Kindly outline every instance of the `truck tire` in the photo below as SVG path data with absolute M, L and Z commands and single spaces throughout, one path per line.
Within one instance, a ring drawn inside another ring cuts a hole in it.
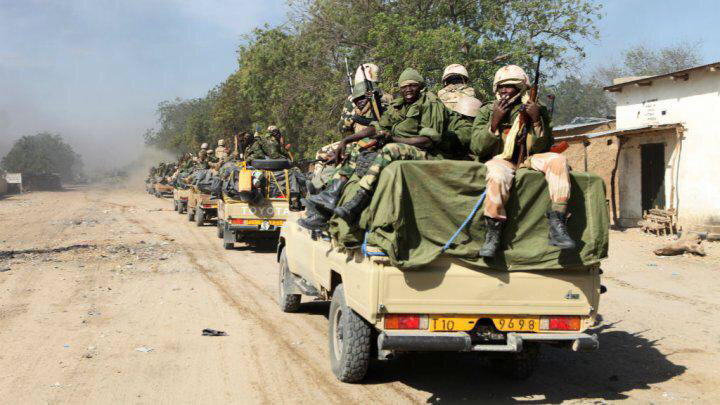
M 514 380 L 524 380 L 530 377 L 534 372 L 536 366 L 540 348 L 539 343 L 534 343 L 524 342 L 523 346 L 523 351 L 509 354 L 500 359 L 495 362 L 495 366 L 503 377 Z
M 221 239 L 225 238 L 224 237 L 224 225 L 223 221 L 219 220 L 217 222 L 217 237 Z
M 178 201 L 177 200 L 173 200 L 173 205 L 174 211 L 178 211 L 179 209 L 178 205 Z
M 189 206 L 187 209 L 187 213 L 188 221 L 190 222 L 194 221 L 194 216 L 192 211 Z
M 204 225 L 205 219 L 205 212 L 199 205 L 197 208 L 196 206 L 194 217 L 196 226 L 200 227 Z
M 287 261 L 285 249 L 283 249 L 280 256 L 279 271 L 278 299 L 278 303 L 282 311 L 288 313 L 297 312 L 300 306 L 301 298 L 301 294 L 288 294 L 286 291 L 286 277 L 292 277 L 289 273 L 289 267 Z
M 338 380 L 349 383 L 359 382 L 366 376 L 370 360 L 371 346 L 371 326 L 361 317 L 348 307 L 344 295 L 344 287 L 342 283 L 335 288 L 329 311 L 329 348 L 332 371 Z
M 269 170 L 274 171 L 287 169 L 291 167 L 290 161 L 286 159 L 254 159 L 249 162 L 249 166 L 255 169 L 262 170 Z
M 182 214 L 185 213 L 185 202 L 184 204 L 181 200 L 179 203 L 178 201 L 178 214 Z

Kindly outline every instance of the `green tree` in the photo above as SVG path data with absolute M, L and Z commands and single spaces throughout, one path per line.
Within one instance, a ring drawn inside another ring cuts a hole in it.
M 24 136 L 17 140 L 9 152 L 2 160 L 2 165 L 4 169 L 10 172 L 41 174 L 58 173 L 65 182 L 77 179 L 82 173 L 82 159 L 63 139 L 60 135 L 55 135 L 48 133 L 39 133 L 35 135 Z

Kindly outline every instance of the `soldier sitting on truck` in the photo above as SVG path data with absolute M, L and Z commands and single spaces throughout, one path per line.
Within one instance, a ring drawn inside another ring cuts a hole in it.
M 552 134 L 547 109 L 543 106 L 531 101 L 528 92 L 530 85 L 528 77 L 521 67 L 509 65 L 498 70 L 495 76 L 493 88 L 497 99 L 494 103 L 483 105 L 475 120 L 470 150 L 482 161 L 487 159 L 486 198 L 484 209 L 484 217 L 487 228 L 485 241 L 479 252 L 479 257 L 494 257 L 499 246 L 503 226 L 506 220 L 505 204 L 508 200 L 515 173 L 518 168 L 530 168 L 544 173 L 548 184 L 551 203 L 551 209 L 547 214 L 550 227 L 549 237 L 551 245 L 566 249 L 575 249 L 575 243 L 569 236 L 566 226 L 566 214 L 570 191 L 569 168 L 565 157 L 560 154 L 549 152 L 552 142 Z M 525 141 L 519 131 L 522 107 L 531 121 L 526 127 L 528 131 Z
M 283 159 L 288 158 L 284 149 L 284 145 L 281 145 L 281 134 L 279 130 L 276 126 L 272 125 L 267 128 L 267 132 L 255 136 L 254 142 L 248 151 L 246 158 L 249 161 L 255 159 Z

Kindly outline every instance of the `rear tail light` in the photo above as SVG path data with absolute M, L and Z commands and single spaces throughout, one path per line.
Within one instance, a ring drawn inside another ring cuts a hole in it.
M 215 205 L 211 204 L 204 204 L 203 203 L 202 208 L 215 208 Z
M 551 317 L 542 317 L 540 321 L 540 329 L 550 331 L 575 331 L 580 330 L 581 321 L 580 317 L 576 316 L 555 316 Z
M 240 224 L 240 225 L 245 223 L 245 220 L 243 219 L 236 219 L 234 218 L 229 221 L 233 224 Z
M 428 315 L 399 314 L 389 314 L 384 317 L 385 329 L 408 330 L 424 330 L 428 329 Z

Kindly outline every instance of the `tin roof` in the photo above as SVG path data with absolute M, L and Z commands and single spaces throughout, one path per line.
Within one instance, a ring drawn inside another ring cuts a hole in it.
M 640 86 L 647 85 L 654 80 L 670 77 L 674 79 L 680 79 L 687 80 L 691 72 L 708 69 L 715 71 L 720 71 L 720 61 L 704 65 L 703 65 L 668 73 L 652 76 L 644 77 L 640 77 L 636 79 L 626 81 L 608 86 L 603 88 L 606 91 L 614 92 L 621 91 L 623 87 L 634 85 Z
M 554 140 L 588 139 L 590 139 L 605 136 L 620 136 L 642 134 L 649 132 L 655 132 L 670 129 L 683 128 L 682 124 L 678 123 L 673 124 L 653 125 L 639 126 L 621 129 L 615 129 L 592 133 L 571 135 L 555 137 Z

